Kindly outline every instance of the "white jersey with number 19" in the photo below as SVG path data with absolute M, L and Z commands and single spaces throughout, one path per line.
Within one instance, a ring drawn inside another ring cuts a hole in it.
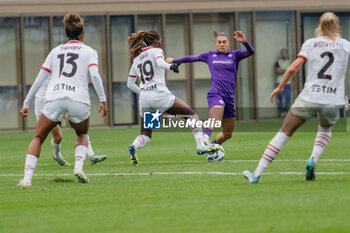
M 45 101 L 51 101 L 59 99 L 69 99 L 76 102 L 84 103 L 90 105 L 90 101 L 88 85 L 89 71 L 88 67 L 93 66 L 98 66 L 98 56 L 96 51 L 90 47 L 79 41 L 69 41 L 68 43 L 60 45 L 53 49 L 48 56 L 41 68 L 44 69 L 51 73 L 51 76 L 45 96 Z
M 135 78 L 139 77 L 141 81 L 140 84 L 140 90 L 157 90 L 170 92 L 165 84 L 165 69 L 170 69 L 171 64 L 165 63 L 164 60 L 164 54 L 162 49 L 150 46 L 143 49 L 141 53 L 133 60 L 133 64 L 129 72 L 129 77 Z
M 309 39 L 304 43 L 298 56 L 304 58 L 308 63 L 308 73 L 304 88 L 300 95 L 301 98 L 307 101 L 321 104 L 332 105 L 344 105 L 345 101 L 345 78 L 349 55 L 350 57 L 350 42 L 342 38 L 338 38 L 334 41 L 325 36 L 320 36 L 320 37 Z

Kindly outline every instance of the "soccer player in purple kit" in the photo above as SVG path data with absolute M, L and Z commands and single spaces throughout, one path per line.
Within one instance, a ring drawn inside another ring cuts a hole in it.
M 212 142 L 213 143 L 221 144 L 232 137 L 232 133 L 234 129 L 236 116 L 234 102 L 234 92 L 239 61 L 254 54 L 255 52 L 254 48 L 250 45 L 244 35 L 241 31 L 234 31 L 234 38 L 245 46 L 246 50 L 235 50 L 231 51 L 228 49 L 230 44 L 228 34 L 223 32 L 217 33 L 214 29 L 215 43 L 217 50 L 215 51 L 211 51 L 203 53 L 199 55 L 191 56 L 185 56 L 177 59 L 169 58 L 165 61 L 175 63 L 187 63 L 200 61 L 207 63 L 211 74 L 212 81 L 212 85 L 207 94 L 207 98 L 209 109 L 209 117 L 216 121 L 218 120 L 222 122 L 222 132 L 220 132 Z M 214 129 L 214 127 L 204 129 L 204 138 L 207 144 L 209 144 L 209 139 Z

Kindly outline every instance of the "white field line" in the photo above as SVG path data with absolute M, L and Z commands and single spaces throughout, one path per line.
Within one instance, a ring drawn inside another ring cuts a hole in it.
M 103 173 L 85 174 L 88 176 L 139 176 L 160 175 L 228 175 L 233 176 L 242 175 L 242 173 L 232 172 L 148 172 L 146 173 Z M 303 172 L 275 172 L 271 173 L 264 173 L 264 175 L 305 175 L 305 173 Z M 317 175 L 350 175 L 350 172 L 318 172 Z M 68 174 L 66 173 L 62 174 L 34 174 L 34 176 L 46 177 L 57 176 L 73 176 L 72 172 Z M 18 177 L 23 176 L 23 174 L 0 174 L 0 177 Z
M 171 164 L 178 163 L 176 164 L 187 163 L 207 163 L 209 162 L 205 160 L 203 161 L 148 161 L 140 162 L 140 164 Z M 223 160 L 219 163 L 243 163 L 258 162 L 261 160 Z M 303 159 L 278 159 L 273 162 L 306 162 L 309 160 Z M 323 162 L 350 162 L 350 159 L 321 159 L 318 161 Z M 56 165 L 56 162 L 52 161 L 52 163 L 42 163 L 38 162 L 38 166 L 45 166 Z M 18 164 L 10 165 L 2 164 L 0 167 L 9 167 L 24 166 L 24 164 Z M 116 161 L 108 162 L 108 161 L 104 163 L 113 164 L 130 164 L 130 162 L 114 162 Z

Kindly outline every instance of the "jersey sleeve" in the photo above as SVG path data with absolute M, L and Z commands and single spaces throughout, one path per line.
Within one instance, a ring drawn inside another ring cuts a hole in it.
M 308 59 L 310 55 L 310 40 L 306 40 L 308 41 L 304 42 L 298 55 L 296 56 L 299 57 L 306 59 L 304 60 L 307 61 L 308 61 Z
M 248 57 L 254 54 L 255 53 L 255 49 L 250 44 L 247 40 L 246 42 L 242 44 L 244 45 L 246 49 L 243 49 L 231 51 L 231 54 L 238 58 L 239 60 L 239 61 Z
M 203 62 L 207 62 L 209 54 L 209 52 L 204 52 L 206 53 L 201 53 L 199 56 L 199 60 Z
M 92 50 L 91 54 L 90 54 L 88 63 L 88 67 L 93 66 L 98 66 L 98 55 L 96 50 Z
M 156 48 L 158 49 L 154 49 L 154 57 L 156 61 L 159 59 L 164 59 L 165 57 L 164 58 L 164 53 L 162 49 Z
M 41 69 L 43 69 L 51 73 L 52 69 L 51 62 L 52 54 L 52 50 L 46 58 L 44 62 L 41 67 Z
M 160 68 L 166 69 L 169 70 L 171 66 L 171 64 L 170 64 L 166 62 L 165 63 L 164 57 L 164 53 L 162 49 L 158 48 L 154 50 L 154 57 L 156 65 Z
M 135 65 L 133 64 L 130 69 L 129 72 L 129 77 L 133 78 L 137 78 L 138 76 L 137 71 L 136 73 Z

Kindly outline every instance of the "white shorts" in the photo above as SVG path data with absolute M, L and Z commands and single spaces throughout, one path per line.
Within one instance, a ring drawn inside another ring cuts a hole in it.
M 317 103 L 309 102 L 305 100 L 298 96 L 294 103 L 291 107 L 291 112 L 297 116 L 298 116 L 306 120 L 310 119 L 316 116 L 316 114 L 318 115 L 319 119 L 319 121 L 323 124 L 328 124 L 333 125 L 338 121 L 339 117 L 339 111 L 341 107 L 342 106 L 334 105 L 319 104 Z
M 143 117 L 143 113 L 147 111 L 155 111 L 159 110 L 161 113 L 165 112 L 170 108 L 171 108 L 175 101 L 175 97 L 171 92 L 165 91 L 153 91 L 141 90 L 139 98 L 139 104 L 140 116 Z
M 35 107 L 34 111 L 35 109 L 35 114 L 37 121 L 39 120 L 40 116 L 42 113 L 44 106 L 44 100 L 43 98 L 35 97 L 35 106 L 33 107 Z
M 68 113 L 68 117 L 71 122 L 75 123 L 79 123 L 87 119 L 90 115 L 90 107 L 88 104 L 77 102 L 72 101 L 68 99 L 61 99 L 57 100 L 51 101 L 45 103 L 44 108 L 42 113 L 49 119 L 52 121 L 56 122 L 60 122 L 66 113 Z

